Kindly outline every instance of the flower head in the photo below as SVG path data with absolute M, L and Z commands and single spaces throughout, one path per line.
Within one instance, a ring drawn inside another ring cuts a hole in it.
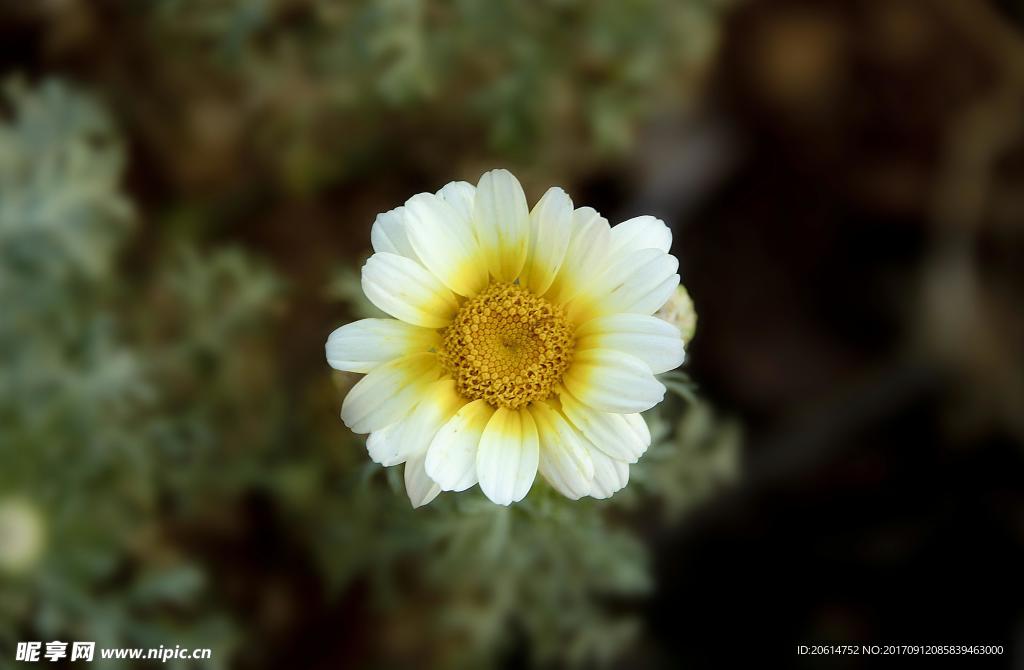
M 453 181 L 437 192 L 414 195 L 404 206 L 379 215 L 370 233 L 374 252 L 361 271 L 365 296 L 394 319 L 364 319 L 334 330 L 326 344 L 327 361 L 335 369 L 366 374 L 349 392 L 342 406 L 342 419 L 355 433 L 366 433 L 370 457 L 385 466 L 405 464 L 405 482 L 413 506 L 426 504 L 442 491 L 462 491 L 478 484 L 491 501 L 506 505 L 524 498 L 538 473 L 567 498 L 608 497 L 626 485 L 630 468 L 650 445 L 650 434 L 640 413 L 661 402 L 666 388 L 653 376 L 682 364 L 684 343 L 678 327 L 652 315 L 672 297 L 679 283 L 678 262 L 669 252 L 671 232 L 660 219 L 643 215 L 612 227 L 593 208 L 576 208 L 564 190 L 551 187 L 530 211 L 520 183 L 505 169 L 484 173 L 477 186 Z

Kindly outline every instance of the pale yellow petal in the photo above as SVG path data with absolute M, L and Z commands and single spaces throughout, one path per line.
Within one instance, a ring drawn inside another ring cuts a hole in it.
M 570 197 L 561 189 L 556 187 L 548 190 L 530 213 L 530 244 L 526 262 L 520 277 L 520 283 L 537 295 L 542 295 L 548 290 L 555 278 L 563 262 L 572 231 L 573 206 Z
M 594 269 L 590 281 L 567 306 L 567 311 L 571 319 L 580 324 L 590 319 L 609 314 L 624 312 L 652 314 L 669 298 L 679 282 L 677 258 L 656 249 L 642 249 L 612 259 L 606 269 Z
M 500 281 L 511 282 L 517 278 L 524 265 L 529 245 L 529 212 L 525 195 L 517 179 L 506 170 L 493 170 L 482 175 L 477 187 L 474 204 L 474 221 L 475 231 L 491 274 Z
M 614 459 L 592 445 L 587 444 L 588 450 L 594 464 L 594 474 L 589 495 L 598 499 L 607 499 L 627 485 L 629 477 L 629 465 L 622 461 Z
M 472 224 L 474 208 L 476 188 L 470 183 L 463 181 L 450 182 L 440 189 L 437 193 L 438 197 L 442 198 L 458 212 L 462 221 L 472 229 Z
M 588 349 L 576 353 L 570 367 L 563 380 L 563 384 L 573 396 L 583 404 L 605 412 L 620 413 L 644 412 L 660 402 L 664 398 L 665 387 L 657 380 L 643 361 L 633 356 L 608 349 Z
M 428 449 L 425 466 L 428 474 L 445 491 L 461 491 L 469 488 L 478 482 L 476 463 L 477 452 L 483 432 L 494 410 L 483 400 L 476 400 L 465 405 L 443 426 L 434 437 Z
M 572 219 L 570 236 L 563 262 L 545 296 L 557 304 L 564 304 L 593 284 L 593 278 L 606 267 L 610 245 L 610 228 L 608 222 L 589 206 L 575 209 Z
M 365 294 L 372 303 L 388 314 L 405 322 L 428 328 L 441 328 L 448 325 L 459 306 L 453 293 L 437 278 L 419 263 L 403 256 L 389 253 L 376 253 L 368 259 L 362 270 L 362 287 Z
M 657 317 L 640 314 L 622 313 L 595 318 L 581 325 L 576 332 L 576 350 L 595 349 L 609 349 L 633 355 L 647 363 L 653 373 L 658 374 L 677 368 L 684 361 L 684 346 L 681 333 L 675 326 Z
M 530 405 L 529 410 L 536 423 L 540 445 L 539 472 L 551 486 L 568 498 L 577 499 L 589 494 L 594 474 L 593 462 L 585 445 L 585 440 L 567 420 L 556 410 L 546 403 L 540 402 Z
M 623 415 L 627 422 L 642 444 L 646 445 L 644 451 L 651 443 L 651 436 L 649 426 L 641 413 L 630 413 Z
M 680 284 L 680 275 L 670 271 L 678 266 L 678 261 L 672 256 L 664 256 L 650 266 L 651 275 L 660 277 L 660 281 L 654 281 L 653 278 L 635 276 L 626 284 L 611 294 L 607 302 L 601 301 L 607 311 L 618 311 L 648 315 L 652 315 L 666 303 Z
M 522 500 L 531 488 L 538 469 L 539 451 L 538 433 L 533 419 L 529 411 L 498 408 L 491 417 L 481 438 L 477 458 L 477 471 L 481 489 L 488 498 L 497 504 L 505 505 Z
M 422 451 L 409 457 L 404 467 L 404 478 L 407 494 L 414 509 L 430 503 L 440 493 L 441 489 L 437 483 L 430 479 L 425 470 L 426 451 Z
M 371 244 L 375 252 L 382 253 L 391 253 L 408 257 L 414 260 L 418 260 L 406 234 L 405 223 L 405 207 L 400 207 L 377 215 L 376 219 L 371 228 Z
M 393 319 L 368 318 L 344 325 L 331 333 L 325 347 L 328 364 L 335 369 L 360 373 L 368 372 L 381 363 L 415 353 L 427 352 L 438 345 L 440 339 L 436 330 L 423 328 Z
M 420 353 L 390 361 L 375 368 L 351 389 L 343 402 L 341 414 L 342 420 L 355 433 L 367 433 L 381 429 L 400 420 L 411 411 L 429 385 L 441 375 L 441 369 L 434 353 Z
M 367 436 L 366 447 L 371 460 L 383 466 L 388 467 L 402 463 L 406 459 L 398 457 L 399 452 L 398 443 L 395 439 L 396 429 L 401 422 L 397 422 L 373 431 Z
M 634 464 L 650 445 L 650 434 L 642 417 L 638 414 L 622 414 L 601 411 L 585 405 L 576 400 L 570 393 L 564 392 L 560 397 L 563 412 L 573 425 L 596 447 L 614 459 Z M 638 417 L 641 427 L 635 423 Z
M 623 254 L 642 249 L 655 248 L 667 253 L 670 249 L 672 241 L 672 233 L 662 220 L 652 216 L 645 215 L 633 218 L 618 224 L 611 229 L 611 254 Z
M 444 200 L 432 194 L 423 193 L 415 196 L 406 202 L 406 230 L 412 245 L 424 266 L 454 292 L 464 296 L 473 296 L 487 286 L 489 279 L 488 269 L 469 223 L 459 212 Z
M 468 401 L 455 391 L 455 381 L 449 378 L 444 378 L 434 382 L 425 389 L 416 406 L 411 412 L 393 427 L 393 438 L 397 459 L 404 460 L 412 454 L 427 450 L 433 439 L 442 426 L 450 420 Z

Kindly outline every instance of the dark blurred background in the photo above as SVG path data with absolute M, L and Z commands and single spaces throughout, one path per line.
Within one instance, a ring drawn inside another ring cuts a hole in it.
M 1011 0 L 647 0 L 517 3 L 295 0 L 0 0 L 0 212 L 3 375 L 0 416 L 0 668 L 11 661 L 17 639 L 94 639 L 113 646 L 210 645 L 215 668 L 411 667 L 867 667 L 880 659 L 797 656 L 798 644 L 1002 644 L 1003 656 L 954 658 L 956 667 L 1024 667 L 1024 6 Z M 349 378 L 326 369 L 322 345 L 331 328 L 366 313 L 356 279 L 374 216 L 413 195 L 499 165 L 518 174 L 532 201 L 554 183 L 616 222 L 645 212 L 666 219 L 699 320 L 681 395 L 649 417 L 657 442 L 625 492 L 608 503 L 561 504 L 538 492 L 520 510 L 498 511 L 471 495 L 412 512 L 394 475 L 374 466 L 336 416 Z

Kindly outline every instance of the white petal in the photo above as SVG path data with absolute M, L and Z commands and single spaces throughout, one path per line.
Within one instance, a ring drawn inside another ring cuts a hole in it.
M 437 431 L 467 402 L 455 392 L 455 382 L 449 378 L 433 382 L 424 388 L 415 407 L 400 420 L 370 434 L 367 440 L 367 449 L 372 460 L 387 467 L 401 464 L 421 453 L 425 459 L 425 453 Z
M 643 412 L 662 401 L 666 388 L 657 381 L 647 365 L 637 357 L 606 349 L 588 349 L 576 352 L 572 363 L 563 380 L 565 386 L 573 396 L 583 404 L 605 412 L 626 413 Z
M 457 211 L 462 219 L 471 227 L 473 216 L 476 188 L 470 183 L 463 181 L 457 182 L 450 182 L 440 189 L 437 194 Z
M 606 270 L 593 272 L 590 283 L 568 306 L 567 310 L 570 318 L 579 323 L 601 315 L 624 312 L 652 314 L 666 302 L 679 282 L 679 276 L 675 273 L 678 268 L 678 259 L 657 249 L 642 249 L 615 258 Z
M 510 282 L 517 278 L 525 262 L 529 244 L 529 212 L 525 195 L 519 181 L 508 171 L 499 169 L 486 172 L 478 183 L 474 206 L 474 224 L 477 237 L 491 273 L 500 281 Z
M 406 462 L 404 472 L 404 477 L 407 494 L 414 509 L 430 503 L 441 491 L 440 486 L 430 479 L 425 470 L 425 464 L 426 452 L 424 451 L 411 456 Z
M 408 415 L 396 424 L 389 427 L 393 463 L 382 463 L 388 466 L 404 461 L 413 454 L 426 451 L 435 436 L 442 426 L 450 420 L 454 414 L 466 404 L 466 400 L 455 391 L 455 381 L 449 378 L 435 381 L 425 389 L 416 406 Z
M 362 288 L 368 299 L 385 312 L 405 322 L 428 328 L 441 328 L 448 325 L 458 306 L 455 297 L 443 283 L 417 262 L 406 257 L 390 253 L 376 253 L 368 259 L 362 270 Z
M 684 361 L 684 345 L 681 333 L 675 326 L 657 317 L 638 314 L 621 313 L 595 318 L 581 325 L 576 332 L 576 350 L 599 348 L 616 350 L 633 355 L 647 363 L 653 373 L 658 374 L 677 368 Z
M 593 462 L 584 444 L 585 440 L 561 414 L 544 402 L 538 402 L 531 405 L 529 409 L 535 421 L 538 431 L 540 447 L 539 472 L 551 486 L 568 498 L 577 499 L 590 493 L 594 470 Z
M 563 263 L 554 281 L 548 291 L 548 295 L 555 303 L 563 303 L 567 302 L 590 285 L 593 279 L 606 265 L 610 243 L 610 228 L 607 220 L 602 217 L 592 208 L 584 207 L 575 210 L 573 214 L 571 235 Z
M 371 244 L 375 252 L 382 253 L 391 253 L 401 255 L 416 260 L 417 257 L 406 234 L 405 225 L 405 207 L 400 207 L 377 215 L 376 219 L 371 229 Z
M 600 300 L 602 309 L 651 314 L 663 305 L 679 283 L 678 268 L 678 258 L 656 249 L 643 249 L 623 255 L 620 266 L 629 269 L 620 276 L 610 270 L 609 274 L 616 278 L 612 282 L 612 291 Z M 642 301 L 651 291 L 655 291 L 674 277 L 669 290 L 661 289 L 664 294 L 647 312 L 643 312 L 644 306 L 637 308 L 637 303 Z
M 408 356 L 382 364 L 373 370 L 350 390 L 342 404 L 341 419 L 355 433 L 366 433 L 378 430 L 398 421 L 411 411 L 427 386 L 439 377 L 441 370 L 433 353 L 423 353 Z
M 620 223 L 611 229 L 611 254 L 623 254 L 641 249 L 656 248 L 668 254 L 672 241 L 672 233 L 662 220 L 652 216 L 639 216 Z
M 593 498 L 602 499 L 609 498 L 627 485 L 629 476 L 629 467 L 627 463 L 611 458 L 605 453 L 589 444 L 588 446 L 590 455 L 594 464 L 594 478 L 592 482 L 590 494 Z
M 680 274 L 672 274 L 664 277 L 657 285 L 646 281 L 640 281 L 628 284 L 612 296 L 612 309 L 620 309 L 625 312 L 649 315 L 653 314 L 667 302 L 680 284 Z M 662 257 L 671 259 L 671 263 L 663 263 L 651 268 L 652 274 L 657 274 L 667 266 L 678 267 L 678 261 L 672 256 Z
M 492 415 L 481 438 L 477 458 L 477 471 L 481 489 L 487 497 L 497 504 L 506 505 L 521 500 L 528 492 L 535 478 L 538 469 L 539 451 L 538 433 L 533 419 L 528 410 L 514 410 L 499 408 Z
M 402 463 L 406 459 L 398 457 L 399 450 L 394 437 L 400 421 L 382 428 L 374 431 L 367 436 L 366 445 L 369 456 L 375 462 L 383 466 L 388 467 Z
M 537 295 L 543 295 L 551 285 L 564 259 L 572 231 L 573 204 L 570 198 L 562 189 L 555 187 L 549 189 L 535 206 L 530 215 L 530 227 L 529 252 L 519 281 Z
M 415 353 L 425 352 L 439 343 L 439 334 L 434 330 L 426 329 L 393 319 L 370 318 L 346 324 L 331 333 L 325 346 L 327 361 L 334 369 L 360 373 L 368 372 L 381 363 L 390 360 Z
M 596 447 L 612 458 L 634 464 L 650 445 L 650 435 L 645 422 L 639 414 L 624 414 L 604 412 L 583 405 L 568 393 L 562 393 L 560 397 L 563 411 L 572 424 Z M 638 417 L 642 428 L 636 425 L 635 421 L 628 417 Z
M 450 289 L 463 296 L 473 296 L 486 287 L 489 279 L 488 270 L 479 249 L 468 220 L 444 200 L 432 194 L 424 193 L 410 198 L 406 203 L 406 231 L 412 245 L 423 264 Z
M 651 436 L 649 427 L 646 421 L 641 414 L 637 413 L 623 414 L 627 422 L 638 437 L 641 443 L 645 444 L 644 451 L 651 443 Z
M 426 459 L 426 468 L 428 475 L 446 491 L 462 491 L 477 483 L 476 457 L 481 436 L 494 410 L 482 399 L 468 403 L 462 407 L 437 433 L 429 446 Z

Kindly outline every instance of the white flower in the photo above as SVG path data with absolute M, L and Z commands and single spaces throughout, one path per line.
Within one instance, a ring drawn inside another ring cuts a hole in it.
M 17 573 L 23 571 L 35 563 L 43 548 L 44 536 L 42 516 L 34 506 L 22 499 L 12 498 L 0 501 L 0 569 L 9 573 Z
M 672 234 L 661 220 L 643 215 L 612 227 L 593 208 L 576 208 L 564 190 L 551 187 L 530 211 L 520 183 L 505 169 L 484 173 L 476 187 L 464 182 L 451 182 L 435 194 L 415 194 L 404 206 L 379 215 L 370 234 L 375 253 L 362 268 L 362 287 L 369 300 L 395 319 L 366 319 L 338 328 L 326 344 L 327 361 L 336 369 L 367 374 L 347 393 L 340 416 L 355 433 L 367 433 L 370 458 L 385 466 L 405 463 L 405 480 L 410 499 L 416 508 L 429 502 L 441 491 L 462 491 L 478 483 L 490 500 L 504 506 L 524 498 L 538 473 L 567 498 L 607 498 L 627 484 L 629 468 L 648 448 L 651 436 L 640 413 L 662 401 L 666 388 L 653 376 L 681 365 L 684 345 L 678 327 L 652 316 L 672 295 L 679 283 L 678 261 L 668 253 Z

